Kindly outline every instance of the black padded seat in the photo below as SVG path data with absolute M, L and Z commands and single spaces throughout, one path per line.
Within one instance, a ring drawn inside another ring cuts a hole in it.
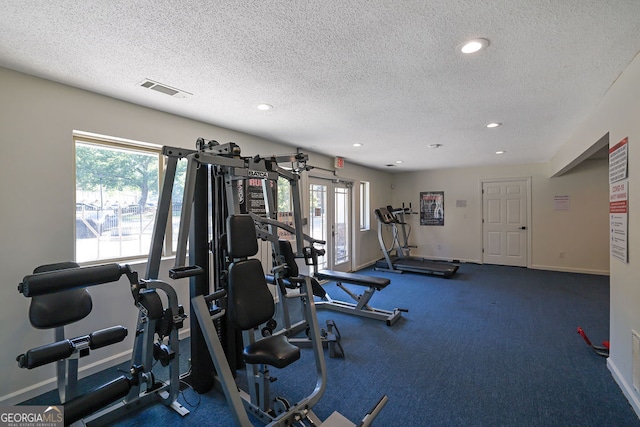
M 261 262 L 257 259 L 247 259 L 232 263 L 229 267 L 228 274 L 229 285 L 228 290 L 228 303 L 227 312 L 232 324 L 242 330 L 252 329 L 272 318 L 275 313 L 275 307 L 272 294 L 268 289 Z
M 316 274 L 317 279 L 340 282 L 344 282 L 357 285 L 372 287 L 377 290 L 381 290 L 390 284 L 390 279 L 383 278 L 352 273 L 329 270 L 319 270 Z
M 261 263 L 258 259 L 246 259 L 257 253 L 258 248 L 254 222 L 250 215 L 233 215 L 227 218 L 227 247 L 230 255 L 235 261 L 229 265 L 228 276 L 228 288 L 227 313 L 232 325 L 244 331 L 254 330 L 272 318 L 275 313 L 275 305 L 273 297 L 267 286 L 267 282 Z M 260 364 L 283 368 L 300 358 L 300 348 L 290 344 L 285 335 L 275 335 L 266 337 L 251 343 L 243 349 L 242 358 L 248 364 Z
M 264 364 L 278 368 L 283 368 L 287 366 L 300 358 L 300 349 L 290 343 L 284 335 L 276 335 L 267 337 L 245 347 L 243 351 L 243 360 L 249 364 Z

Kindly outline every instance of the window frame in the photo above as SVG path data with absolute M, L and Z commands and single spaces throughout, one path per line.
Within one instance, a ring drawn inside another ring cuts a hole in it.
M 359 186 L 360 192 L 360 231 L 369 231 L 371 228 L 370 201 L 370 181 L 361 181 Z
M 111 149 L 120 149 L 133 152 L 158 155 L 158 196 L 161 190 L 164 175 L 166 167 L 166 159 L 162 152 L 162 145 L 87 132 L 75 130 L 72 132 L 73 140 L 73 151 L 74 159 L 73 163 L 74 187 L 73 193 L 74 205 L 78 204 L 77 195 L 77 159 L 76 148 L 78 143 Z M 74 227 L 74 259 L 80 265 L 93 265 L 98 263 L 113 262 L 136 261 L 147 261 L 150 248 L 146 255 L 143 253 L 137 255 L 123 256 L 82 261 L 77 261 L 77 239 L 76 230 Z M 170 209 L 163 245 L 163 257 L 172 256 L 175 252 L 172 247 L 172 216 L 173 212 Z M 157 216 L 157 210 L 154 220 L 154 229 Z

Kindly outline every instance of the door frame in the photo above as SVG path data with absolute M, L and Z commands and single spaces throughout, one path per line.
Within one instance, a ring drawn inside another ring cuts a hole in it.
M 483 221 L 484 217 L 484 199 L 483 188 L 485 183 L 517 181 L 525 181 L 527 192 L 527 206 L 525 210 L 527 225 L 526 234 L 527 238 L 526 247 L 526 268 L 530 268 L 532 264 L 531 257 L 532 253 L 531 248 L 532 241 L 531 237 L 532 233 L 532 195 L 531 191 L 532 183 L 532 177 L 528 177 L 514 177 L 484 178 L 479 181 L 479 192 L 480 196 L 479 211 L 480 232 L 479 247 L 479 259 L 481 264 L 484 264 L 484 254 L 483 250 L 484 242 L 484 225 Z
M 306 217 L 310 209 L 309 187 L 312 180 L 322 180 L 328 182 L 327 198 L 332 197 L 331 202 L 327 201 L 327 203 L 335 204 L 335 184 L 344 184 L 349 190 L 348 204 L 349 216 L 348 246 L 349 254 L 349 260 L 345 263 L 346 271 L 352 271 L 354 263 L 354 226 L 354 193 L 353 188 L 354 180 L 337 176 L 330 174 L 326 174 L 313 170 L 308 173 L 306 178 L 303 183 L 306 193 L 304 197 L 304 205 L 303 209 Z M 306 228 L 305 232 L 310 233 L 310 218 L 307 217 L 305 226 Z M 327 219 L 333 222 L 329 226 L 329 233 L 334 226 L 334 212 L 332 212 L 332 216 Z M 327 240 L 327 246 L 335 242 Z M 333 267 L 333 258 L 330 263 Z

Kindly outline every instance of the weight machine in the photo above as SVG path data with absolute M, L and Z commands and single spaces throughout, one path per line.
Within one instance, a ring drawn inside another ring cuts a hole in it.
M 200 295 L 208 295 L 211 290 L 226 289 L 226 272 L 229 260 L 226 248 L 226 218 L 232 214 L 246 212 L 244 185 L 247 179 L 277 180 L 278 176 L 289 176 L 296 185 L 292 172 L 278 167 L 277 162 L 286 159 L 294 163 L 304 164 L 308 156 L 301 154 L 279 158 L 241 157 L 240 147 L 234 143 L 220 144 L 216 141 L 198 138 L 195 150 L 164 146 L 162 151 L 166 161 L 166 169 L 159 198 L 146 275 L 150 278 L 158 277 L 165 239 L 179 159 L 186 159 L 187 163 L 181 214 L 174 267 L 168 271 L 172 279 L 189 278 L 190 299 Z M 190 320 L 191 342 L 191 370 L 184 378 L 198 393 L 205 393 L 213 387 L 216 379 L 203 335 L 197 320 L 192 316 Z M 239 359 L 240 335 L 222 318 L 216 326 L 229 356 L 229 362 L 234 372 L 243 362 Z M 273 193 L 264 180 L 264 198 L 268 206 L 273 206 Z M 297 229 L 302 230 L 301 218 L 297 218 L 294 225 Z M 297 191 L 292 191 L 294 198 L 299 196 Z
M 59 397 L 64 409 L 65 425 L 83 426 L 106 425 L 134 409 L 159 401 L 175 410 L 183 416 L 190 412 L 176 401 L 179 391 L 178 331 L 183 325 L 184 311 L 178 304 L 177 296 L 173 287 L 159 280 L 139 280 L 138 274 L 127 265 L 107 264 L 81 268 L 76 263 L 60 263 L 38 267 L 32 275 L 26 276 L 18 287 L 19 292 L 31 299 L 29 318 L 32 325 L 40 329 L 54 329 L 55 342 L 29 350 L 16 358 L 21 368 L 32 369 L 56 361 Z M 128 333 L 127 329 L 121 326 L 115 326 L 70 339 L 64 338 L 64 326 L 79 321 L 91 312 L 93 304 L 86 287 L 118 282 L 123 275 L 127 275 L 134 303 L 140 311 L 136 328 L 132 361 L 129 373 L 84 394 L 77 395 L 78 359 L 88 355 L 92 351 L 124 340 Z M 169 380 L 166 384 L 156 381 L 152 369 L 155 360 L 161 361 L 162 365 L 169 367 Z M 163 291 L 168 302 L 166 310 L 157 291 Z
M 306 314 L 305 318 L 316 366 L 316 387 L 310 395 L 292 406 L 283 398 L 270 399 L 268 364 L 283 367 L 295 361 L 300 350 L 287 341 L 292 329 L 270 330 L 261 338 L 256 335 L 256 330 L 273 316 L 273 297 L 267 289 L 265 276 L 258 260 L 249 258 L 256 254 L 254 245 L 259 237 L 272 243 L 274 266 L 272 273 L 277 280 L 285 278 L 287 268 L 277 240 L 277 227 L 290 228 L 296 235 L 296 257 L 303 257 L 303 241 L 312 239 L 302 233 L 302 218 L 300 208 L 296 210 L 293 227 L 278 222 L 274 216 L 274 194 L 269 183 L 284 175 L 290 182 L 294 205 L 300 207 L 299 171 L 305 170 L 307 156 L 300 153 L 290 156 L 274 157 L 241 157 L 240 147 L 233 143 L 223 144 L 199 138 L 196 151 L 164 146 L 163 153 L 167 159 L 166 171 L 158 204 L 158 210 L 148 265 L 147 278 L 157 277 L 168 218 L 177 163 L 180 158 L 187 159 L 187 167 L 175 263 L 169 274 L 173 279 L 190 278 L 191 320 L 191 371 L 186 380 L 200 393 L 206 392 L 216 385 L 223 390 L 238 425 L 250 425 L 247 411 L 269 425 L 291 425 L 295 423 L 317 425 L 321 422 L 310 409 L 321 398 L 326 386 L 326 368 L 312 293 L 311 278 L 295 278 L 295 282 Z M 242 207 L 244 182 L 248 179 L 261 179 L 265 204 L 265 217 L 246 213 Z M 235 383 L 234 372 L 245 364 L 250 392 L 239 391 Z M 385 395 L 365 419 L 372 420 L 387 402 Z M 281 168 L 277 163 L 286 161 L 295 163 L 294 172 Z M 240 300 L 256 309 L 242 315 Z M 248 286 L 256 298 L 244 299 L 242 289 Z M 336 412 L 331 418 L 347 420 Z M 279 302 L 285 305 L 288 295 Z M 188 241 L 189 264 L 186 263 Z M 210 280 L 213 284 L 213 293 L 209 286 Z

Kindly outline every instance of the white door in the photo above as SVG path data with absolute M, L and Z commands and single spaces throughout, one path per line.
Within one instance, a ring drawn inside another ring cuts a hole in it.
M 483 263 L 527 267 L 528 235 L 528 206 L 529 201 L 527 180 L 510 181 L 483 182 L 482 194 L 483 202 Z
M 342 182 L 336 183 L 329 180 L 317 178 L 309 178 L 310 205 L 309 218 L 309 234 L 313 237 L 327 242 L 324 248 L 326 252 L 325 256 L 319 258 L 319 269 L 328 269 L 342 271 L 351 271 L 351 223 L 352 219 L 351 210 L 351 197 L 350 186 Z

